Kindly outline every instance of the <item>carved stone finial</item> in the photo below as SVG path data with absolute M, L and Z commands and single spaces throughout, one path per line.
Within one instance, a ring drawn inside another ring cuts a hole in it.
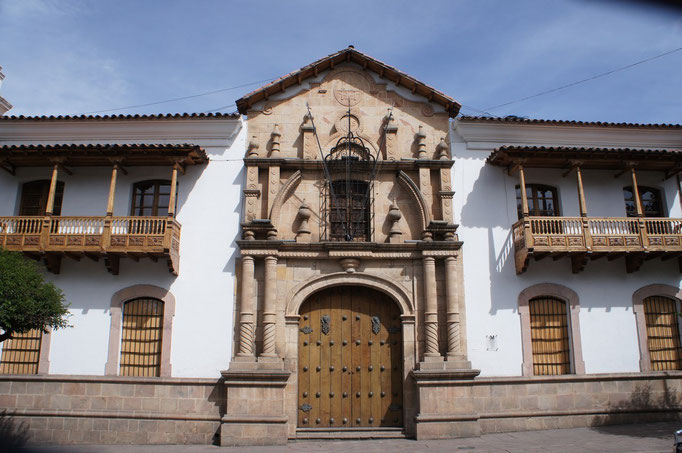
M 391 229 L 389 233 L 389 243 L 398 243 L 402 242 L 402 233 L 399 227 L 399 222 L 402 217 L 402 215 L 394 200 L 393 200 L 389 209 L 388 218 L 392 223 Z
M 280 143 L 281 133 L 278 124 L 275 124 L 271 136 L 272 144 L 271 157 L 279 157 L 280 153 Z
M 446 142 L 445 141 L 445 137 L 441 137 L 439 144 L 437 146 L 437 153 L 440 160 L 447 160 L 448 158 L 448 146 Z
M 256 136 L 254 135 L 248 145 L 248 148 L 247 157 L 252 158 L 257 158 L 259 154 L 258 153 L 259 146 L 257 142 Z
M 296 242 L 310 242 L 311 236 L 311 232 L 308 221 L 312 214 L 312 212 L 307 205 L 305 199 L 299 208 L 297 216 L 300 220 L 300 225 L 297 232 L 296 237 Z
M 423 130 L 423 126 L 420 125 L 416 137 L 417 142 L 418 146 L 418 159 L 427 159 L 426 152 L 426 142 L 425 144 L 426 135 Z
M 389 108 L 385 117 L 386 123 L 386 132 L 395 132 L 399 129 L 395 123 L 395 119 L 393 115 L 392 108 Z
M 339 261 L 344 271 L 348 273 L 354 273 L 361 262 L 357 259 L 353 258 L 346 258 Z
M 311 131 L 314 129 L 312 123 L 310 115 L 307 112 L 304 116 L 303 123 L 301 127 L 303 131 Z

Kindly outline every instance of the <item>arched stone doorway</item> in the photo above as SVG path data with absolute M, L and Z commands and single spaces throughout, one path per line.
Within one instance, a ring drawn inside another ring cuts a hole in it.
M 333 286 L 310 295 L 301 306 L 298 328 L 298 428 L 374 428 L 403 426 L 403 346 L 400 308 L 392 299 L 382 292 L 361 286 Z

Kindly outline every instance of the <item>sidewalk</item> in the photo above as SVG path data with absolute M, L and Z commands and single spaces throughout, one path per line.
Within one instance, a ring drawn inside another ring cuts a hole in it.
M 227 453 L 241 451 L 252 453 L 289 452 L 343 452 L 356 453 L 459 452 L 531 453 L 542 452 L 635 452 L 639 453 L 660 452 L 669 453 L 673 451 L 673 432 L 682 427 L 682 423 L 671 422 L 634 425 L 617 425 L 600 427 L 490 434 L 475 438 L 429 441 L 399 440 L 333 441 L 304 441 L 290 442 L 287 446 L 273 447 L 253 447 L 223 448 L 215 446 L 158 445 L 154 446 L 117 445 L 58 447 L 41 448 L 38 452 L 61 453 L 73 452 L 78 453 L 131 453 L 135 452 L 154 453 Z

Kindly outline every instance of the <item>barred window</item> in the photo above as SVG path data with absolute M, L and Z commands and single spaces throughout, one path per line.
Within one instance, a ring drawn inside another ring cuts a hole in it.
M 0 374 L 37 374 L 39 365 L 40 353 L 42 338 L 42 331 L 39 329 L 34 329 L 22 334 L 13 334 L 12 338 L 3 342 L 2 357 L 0 360 Z
M 533 370 L 534 375 L 558 375 L 570 373 L 570 344 L 568 328 L 567 306 L 564 301 L 551 297 L 541 296 L 529 300 Z
M 369 182 L 354 180 L 348 181 L 336 181 L 332 183 L 335 197 L 331 199 L 331 208 L 330 215 L 331 233 L 330 238 L 334 241 L 343 241 L 350 237 L 354 241 L 366 242 L 370 240 L 370 206 L 367 200 L 369 186 Z
M 148 298 L 138 298 L 126 302 L 123 306 L 122 339 L 121 347 L 120 376 L 160 376 L 163 324 L 164 303 L 158 299 Z
M 677 310 L 677 301 L 664 296 L 652 296 L 644 299 L 644 310 L 646 322 L 647 340 L 652 370 L 656 371 L 665 370 L 681 370 L 682 358 Z

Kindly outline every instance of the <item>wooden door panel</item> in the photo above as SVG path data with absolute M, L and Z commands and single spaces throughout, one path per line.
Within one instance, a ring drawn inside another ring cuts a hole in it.
M 398 307 L 386 296 L 370 289 L 350 287 L 338 287 L 324 291 L 313 296 L 301 307 L 299 327 L 299 426 L 307 428 L 336 428 L 402 426 L 402 365 L 401 342 L 402 334 Z

